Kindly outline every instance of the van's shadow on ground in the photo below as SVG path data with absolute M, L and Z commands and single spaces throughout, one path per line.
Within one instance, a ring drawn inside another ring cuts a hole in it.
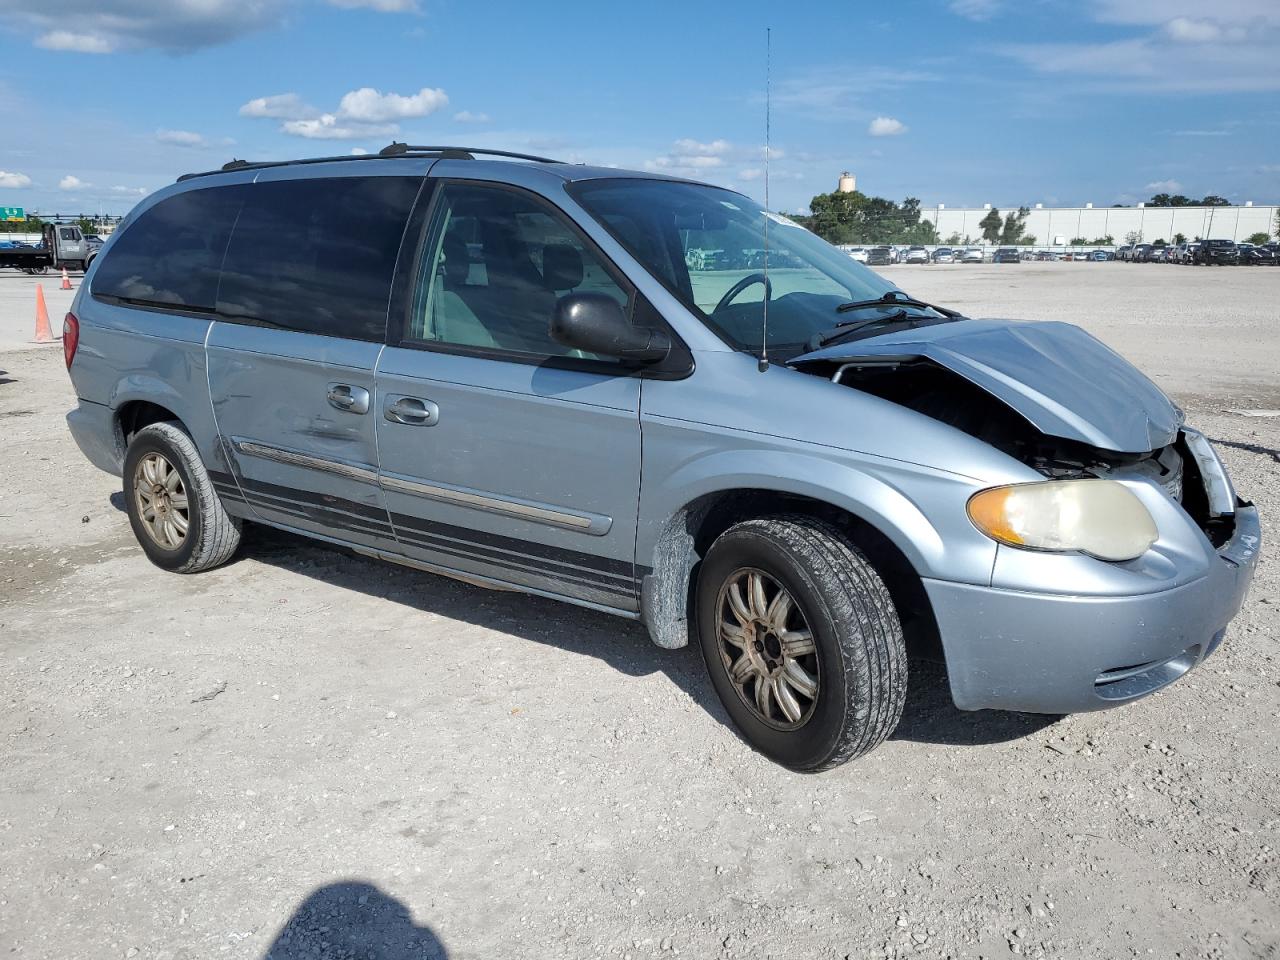
M 257 524 L 247 526 L 240 556 L 277 566 L 344 588 L 391 600 L 425 611 L 597 658 L 626 675 L 639 677 L 662 671 L 721 724 L 733 728 L 709 681 L 699 649 L 694 645 L 672 651 L 655 647 L 640 624 L 585 609 L 518 593 L 493 591 L 375 560 Z M 944 666 L 933 659 L 912 658 L 906 710 L 894 739 L 953 745 L 981 745 L 1008 741 L 1032 734 L 1055 721 L 1057 717 L 990 711 L 964 712 L 955 708 L 950 698 Z
M 442 943 L 430 928 L 416 925 L 409 910 L 402 902 L 367 883 L 348 880 L 318 888 L 298 908 L 281 929 L 274 942 L 264 955 L 263 960 L 405 960 L 445 960 L 447 954 Z

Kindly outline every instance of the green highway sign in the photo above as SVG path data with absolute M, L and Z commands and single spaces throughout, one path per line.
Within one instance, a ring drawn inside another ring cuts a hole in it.
M 26 217 L 24 208 L 18 207 L 0 207 L 0 221 L 19 222 L 25 221 Z

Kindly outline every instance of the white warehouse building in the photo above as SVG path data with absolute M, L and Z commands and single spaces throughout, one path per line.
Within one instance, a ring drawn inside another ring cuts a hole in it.
M 1249 202 L 1242 206 L 1190 207 L 1156 207 L 1139 204 L 1132 207 L 1095 207 L 1090 203 L 1082 207 L 1046 208 L 1041 203 L 1030 207 L 1024 234 L 1034 237 L 1037 246 L 1068 246 L 1074 238 L 1084 238 L 1086 243 L 1110 235 L 1116 245 L 1125 243 L 1128 234 L 1140 234 L 1140 242 L 1172 241 L 1179 232 L 1189 240 L 1219 238 L 1241 242 L 1256 232 L 1276 236 L 1278 206 L 1256 206 Z M 922 219 L 933 223 L 941 240 L 945 242 L 955 234 L 963 242 L 982 243 L 981 220 L 990 213 L 991 204 L 980 208 L 950 208 L 940 204 L 920 210 Z M 998 208 L 1002 216 L 1019 209 L 1018 205 Z

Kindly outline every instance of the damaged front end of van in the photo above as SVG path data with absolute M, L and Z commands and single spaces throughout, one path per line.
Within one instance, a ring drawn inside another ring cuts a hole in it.
M 923 579 L 944 648 L 955 703 L 963 709 L 997 708 L 1056 713 L 1102 709 L 1152 693 L 1179 678 L 1215 652 L 1245 596 L 1258 558 L 1260 531 L 1257 510 L 1237 494 L 1209 439 L 1184 422 L 1182 411 L 1137 369 L 1086 332 L 1067 323 L 956 319 L 882 331 L 801 354 L 789 361 L 792 368 L 897 404 L 968 434 L 1027 466 L 1043 479 L 982 489 L 969 498 L 967 512 L 974 527 L 997 544 L 988 584 Z

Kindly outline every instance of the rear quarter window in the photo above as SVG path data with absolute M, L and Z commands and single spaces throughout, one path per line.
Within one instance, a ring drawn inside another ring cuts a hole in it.
M 354 177 L 286 180 L 248 185 L 244 205 L 227 248 L 216 305 L 219 314 L 229 320 L 331 336 L 377 341 L 384 339 L 394 268 L 405 225 L 423 179 L 416 177 Z
M 228 186 L 186 191 L 154 204 L 121 232 L 98 267 L 92 286 L 93 295 L 119 298 L 140 303 L 210 312 L 215 304 L 220 266 L 234 220 L 239 211 L 242 187 Z

